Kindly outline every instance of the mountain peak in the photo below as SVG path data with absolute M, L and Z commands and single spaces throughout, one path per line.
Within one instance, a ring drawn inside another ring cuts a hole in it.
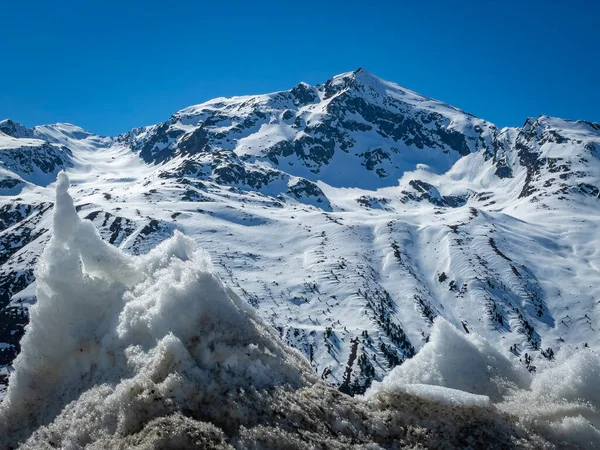
M 385 90 L 385 81 L 379 78 L 362 68 L 356 70 L 351 72 L 344 72 L 333 77 L 317 88 L 324 90 L 325 98 L 329 98 L 336 94 L 349 90 L 359 90 L 372 89 L 376 91 L 381 91 Z M 395 86 L 399 89 L 403 89 L 399 86 Z
M 361 67 L 351 73 L 357 79 L 374 79 L 379 81 L 383 81 L 383 80 L 367 70 Z
M 328 81 L 346 82 L 350 81 L 354 81 L 359 84 L 377 82 L 383 82 L 385 81 L 365 69 L 361 67 L 351 72 L 344 72 L 333 77 Z
M 5 119 L 0 121 L 0 132 L 12 137 L 19 138 L 24 138 L 31 137 L 30 129 L 29 130 L 21 124 L 10 119 Z
M 305 82 L 301 82 L 289 91 L 298 102 L 305 104 L 312 103 L 319 99 L 317 89 L 313 86 Z
M 36 137 L 47 140 L 50 142 L 62 144 L 62 145 L 66 144 L 69 139 L 78 141 L 96 137 L 101 138 L 92 133 L 78 126 L 68 123 L 57 123 L 52 124 L 42 125 L 34 127 L 33 132 Z
M 333 77 L 334 78 L 359 78 L 363 77 L 365 78 L 370 77 L 378 79 L 381 79 L 375 75 L 362 67 L 360 67 L 354 71 L 344 72 Z

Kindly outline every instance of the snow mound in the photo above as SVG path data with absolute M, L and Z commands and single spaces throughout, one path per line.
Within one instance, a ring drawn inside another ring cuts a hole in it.
M 530 382 L 530 375 L 516 365 L 480 336 L 473 333 L 466 335 L 461 333 L 445 320 L 436 319 L 428 343 L 411 359 L 393 369 L 381 383 L 375 382 L 369 393 L 373 394 L 381 390 L 405 389 L 405 385 L 421 384 L 441 386 L 489 397 L 494 400 L 500 400 L 506 393 L 509 387 L 517 388 L 527 386 Z
M 538 366 L 538 372 L 532 375 L 475 333 L 463 334 L 442 318 L 438 318 L 434 323 L 429 341 L 416 356 L 394 369 L 380 382 L 376 382 L 365 394 L 365 398 L 372 399 L 382 394 L 404 392 L 442 403 L 481 406 L 489 402 L 499 410 L 517 417 L 523 424 L 566 445 L 575 445 L 584 448 L 598 448 L 600 444 L 600 390 L 600 356 L 588 349 L 579 350 L 554 361 Z
M 254 393 L 277 386 L 302 387 L 312 378 L 311 370 L 301 355 L 283 344 L 246 303 L 223 285 L 214 271 L 208 255 L 195 247 L 194 241 L 178 233 L 145 256 L 130 256 L 103 241 L 91 222 L 79 219 L 68 191 L 69 181 L 65 173 L 60 173 L 57 184 L 53 237 L 45 249 L 37 269 L 37 303 L 31 310 L 31 322 L 22 341 L 22 351 L 15 361 L 6 397 L 0 408 L 0 436 L 7 441 L 1 447 L 13 446 L 29 437 L 38 427 L 52 423 L 51 433 L 55 441 L 78 448 L 111 434 L 128 434 L 141 428 L 144 423 L 176 411 L 192 409 L 205 419 L 218 418 L 222 424 L 248 413 L 243 404 L 251 395 L 239 395 L 246 390 Z M 237 396 L 237 409 L 222 400 L 228 396 Z

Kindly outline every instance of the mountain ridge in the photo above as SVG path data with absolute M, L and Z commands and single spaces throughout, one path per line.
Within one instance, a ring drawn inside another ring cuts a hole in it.
M 600 347 L 594 330 L 600 316 L 595 300 L 600 294 L 600 254 L 596 251 L 600 176 L 600 124 L 546 117 L 528 118 L 522 127 L 498 128 L 489 122 L 361 71 L 343 73 L 315 87 L 302 82 L 290 90 L 261 95 L 220 98 L 182 109 L 165 121 L 112 137 L 97 136 L 69 123 L 26 128 L 10 120 L 0 121 L 0 243 L 3 255 L 0 268 L 0 363 L 7 374 L 27 319 L 27 306 L 35 301 L 34 266 L 51 228 L 52 183 L 60 169 L 69 173 L 79 214 L 95 223 L 106 240 L 132 254 L 145 253 L 179 229 L 192 237 L 211 254 L 222 280 L 263 315 L 288 343 L 301 351 L 321 377 L 349 392 L 358 392 L 423 347 L 434 318 L 441 315 L 465 331 L 474 330 L 527 365 L 571 346 Z

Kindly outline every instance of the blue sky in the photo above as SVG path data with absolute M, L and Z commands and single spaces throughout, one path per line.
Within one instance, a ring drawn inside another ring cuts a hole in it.
M 53 1 L 29 0 L 3 3 L 0 13 L 0 118 L 9 117 L 28 126 L 57 122 L 71 122 L 100 134 L 117 134 L 135 127 L 163 121 L 178 109 L 219 96 L 261 93 L 289 89 L 302 80 L 316 85 L 336 74 L 363 67 L 378 76 L 463 109 L 502 126 L 520 126 L 528 116 L 549 115 L 600 122 L 600 30 L 600 2 L 588 0 L 472 1 L 468 0 L 378 1 L 189 1 L 121 0 Z

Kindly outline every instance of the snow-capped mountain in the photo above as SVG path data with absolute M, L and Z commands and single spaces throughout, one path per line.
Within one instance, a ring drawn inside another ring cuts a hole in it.
M 347 392 L 358 392 L 419 350 L 429 338 L 432 320 L 440 315 L 466 332 L 474 331 L 530 366 L 574 346 L 600 348 L 596 327 L 600 318 L 600 233 L 600 124 L 545 117 L 527 120 L 522 128 L 500 128 L 451 106 L 419 95 L 360 69 L 315 86 L 302 83 L 288 91 L 256 96 L 220 98 L 181 110 L 163 123 L 136 129 L 117 137 L 100 137 L 68 123 L 26 128 L 10 120 L 0 121 L 0 362 L 6 373 L 18 350 L 29 307 L 35 300 L 34 266 L 50 235 L 55 178 L 60 169 L 68 172 L 79 216 L 93 221 L 107 241 L 132 254 L 144 254 L 180 229 L 210 254 L 223 281 L 278 330 L 283 339 L 302 352 L 318 375 Z

